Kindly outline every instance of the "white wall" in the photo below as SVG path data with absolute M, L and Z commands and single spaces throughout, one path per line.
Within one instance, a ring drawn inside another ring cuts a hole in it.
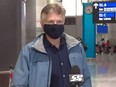
M 36 15 L 37 27 L 40 27 L 39 20 L 40 22 L 40 13 L 42 9 L 47 3 L 47 1 L 45 0 L 36 0 Z
M 83 28 L 82 23 L 82 16 L 77 16 L 76 19 L 76 24 L 74 25 L 65 25 L 65 32 L 72 36 L 76 38 L 77 37 L 82 37 L 82 26 Z
M 112 45 L 116 45 L 116 23 L 111 23 L 113 24 L 109 24 L 109 30 L 108 37 Z
M 62 0 L 62 3 L 64 7 L 66 10 L 66 16 L 79 16 L 83 14 L 83 9 L 82 5 L 81 0 Z

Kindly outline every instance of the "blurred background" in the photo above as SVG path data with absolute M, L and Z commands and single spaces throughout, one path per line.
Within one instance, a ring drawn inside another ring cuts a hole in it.
M 9 66 L 15 66 L 16 61 L 18 57 L 20 51 L 25 44 L 31 41 L 42 32 L 42 28 L 40 24 L 40 13 L 42 9 L 46 4 L 51 3 L 58 3 L 63 5 L 66 10 L 65 28 L 65 32 L 75 37 L 76 38 L 80 37 L 83 43 L 87 46 L 86 55 L 88 62 L 88 63 L 92 78 L 92 83 L 93 87 L 103 87 L 101 86 L 108 87 L 115 87 L 116 85 L 116 57 L 115 53 L 116 51 L 116 35 L 115 37 L 116 29 L 116 0 L 0 0 L 0 52 L 0 87 L 8 87 L 10 83 L 9 82 L 10 77 L 9 79 L 10 70 Z M 111 14 L 107 15 L 107 10 L 110 14 L 111 11 Z M 108 4 L 110 1 L 110 5 Z M 110 17 L 111 15 L 111 19 L 110 21 Z M 105 9 L 108 8 L 110 9 Z

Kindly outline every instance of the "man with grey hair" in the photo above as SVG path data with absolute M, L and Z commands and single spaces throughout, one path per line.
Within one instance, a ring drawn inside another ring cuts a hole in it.
M 45 32 L 41 34 L 35 39 L 22 48 L 15 67 L 13 76 L 12 83 L 11 87 L 72 87 L 72 86 L 69 80 L 69 75 L 72 67 L 74 66 L 78 66 L 80 70 L 80 72 L 84 77 L 84 83 L 81 84 L 81 87 L 91 87 L 90 73 L 89 72 L 85 55 L 82 44 L 76 39 L 71 36 L 67 35 L 64 31 L 65 13 L 66 13 L 64 8 L 61 5 L 54 3 L 50 4 L 48 4 L 42 9 L 41 14 L 41 24 L 44 31 Z

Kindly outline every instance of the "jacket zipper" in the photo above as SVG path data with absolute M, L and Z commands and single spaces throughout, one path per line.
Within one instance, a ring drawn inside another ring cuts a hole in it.
M 50 79 L 51 77 L 50 76 L 51 72 L 50 71 L 52 67 L 51 63 L 52 65 L 52 61 L 51 58 L 48 54 L 49 58 L 49 61 L 48 72 L 47 85 L 47 87 L 50 87 Z

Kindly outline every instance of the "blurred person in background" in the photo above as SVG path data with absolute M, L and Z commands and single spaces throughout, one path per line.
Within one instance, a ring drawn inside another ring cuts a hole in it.
M 106 51 L 106 53 L 110 53 L 111 48 L 110 41 L 108 39 L 105 45 Z
M 84 50 L 87 51 L 87 49 L 88 49 L 86 44 L 83 42 L 81 37 L 77 37 L 77 40 L 80 41 L 83 46 Z

